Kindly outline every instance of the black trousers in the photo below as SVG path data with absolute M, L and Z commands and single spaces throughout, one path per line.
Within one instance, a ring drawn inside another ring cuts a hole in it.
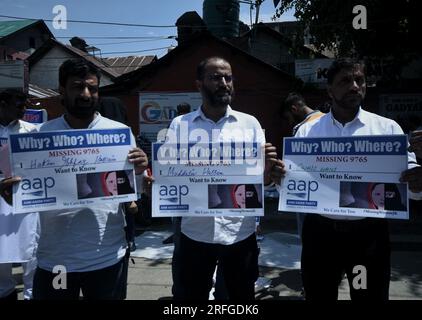
M 390 258 L 390 246 L 388 221 L 384 219 L 368 218 L 352 221 L 336 220 L 309 213 L 304 220 L 302 239 L 302 277 L 306 300 L 337 300 L 339 284 L 344 274 L 347 275 L 352 300 L 389 300 L 389 286 L 391 269 Z
M 197 300 L 204 301 L 208 300 L 210 291 L 212 287 L 213 275 L 218 261 L 228 293 L 229 300 L 254 300 L 255 295 L 254 286 L 259 274 L 258 265 L 258 249 L 255 234 L 253 234 L 244 240 L 238 242 L 231 245 L 213 244 L 195 241 L 181 233 L 179 255 L 181 284 L 183 288 L 178 295 L 176 290 L 175 300 Z
M 58 274 L 53 273 L 40 268 L 36 269 L 33 282 L 33 294 L 35 300 L 78 300 L 81 290 L 84 300 L 124 300 L 126 296 L 128 269 L 128 256 L 126 256 L 117 263 L 109 267 L 97 270 L 85 272 L 71 272 L 66 274 L 66 286 L 62 289 L 55 289 L 53 285 L 54 281 Z

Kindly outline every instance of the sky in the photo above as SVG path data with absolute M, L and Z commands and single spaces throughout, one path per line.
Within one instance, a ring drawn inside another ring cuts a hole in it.
M 185 11 L 197 11 L 202 18 L 202 8 L 203 0 L 77 0 L 1 0 L 0 16 L 8 16 L 48 20 L 54 20 L 58 12 L 53 13 L 53 9 L 59 5 L 64 6 L 68 20 L 111 22 L 148 25 L 165 27 L 149 27 L 105 25 L 67 22 L 66 29 L 55 29 L 52 21 L 45 22 L 58 41 L 68 44 L 68 40 L 74 36 L 84 38 L 89 45 L 100 48 L 102 57 L 138 55 L 156 55 L 160 57 L 166 54 L 169 47 L 176 46 L 178 42 L 173 38 L 178 34 L 174 23 Z M 259 21 L 270 22 L 275 10 L 272 0 L 265 0 L 260 9 Z M 247 24 L 250 25 L 250 5 L 240 3 L 240 19 Z M 291 11 L 275 21 L 290 21 L 295 20 Z M 0 17 L 0 21 L 18 19 Z M 120 37 L 132 37 L 125 39 Z

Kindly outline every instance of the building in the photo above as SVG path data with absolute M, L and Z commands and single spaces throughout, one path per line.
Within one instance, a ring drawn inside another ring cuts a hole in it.
M 41 87 L 56 90 L 59 88 L 58 74 L 59 67 L 65 60 L 79 58 L 85 59 L 100 69 L 101 73 L 101 81 L 100 85 L 102 86 L 111 84 L 119 75 L 119 74 L 99 59 L 86 52 L 71 45 L 67 45 L 53 39 L 49 39 L 43 46 L 39 48 L 28 58 L 29 64 L 29 74 L 31 83 Z
M 291 37 L 282 34 L 274 29 L 263 23 L 259 23 L 239 38 L 233 40 L 232 43 L 247 52 L 261 60 L 274 66 L 292 75 L 295 75 L 295 59 L 302 59 L 327 58 L 326 56 L 300 43 L 296 43 L 293 36 Z
M 26 58 L 50 39 L 54 39 L 54 36 L 45 24 L 43 20 L 12 20 L 10 21 L 0 21 L 0 61 L 11 60 L 22 60 Z
M 137 135 L 139 131 L 139 96 L 144 92 L 197 92 L 196 83 L 196 67 L 204 58 L 212 56 L 220 56 L 226 59 L 231 63 L 235 77 L 235 87 L 236 93 L 233 105 L 234 109 L 254 115 L 260 122 L 266 133 L 267 140 L 280 147 L 282 137 L 287 135 L 291 129 L 280 116 L 280 105 L 285 96 L 295 87 L 296 81 L 294 77 L 255 57 L 234 46 L 228 42 L 218 38 L 207 32 L 203 32 L 187 40 L 164 56 L 156 61 L 138 70 L 123 75 L 116 79 L 114 84 L 101 88 L 99 94 L 118 97 L 123 100 L 128 109 L 128 117 L 132 128 Z

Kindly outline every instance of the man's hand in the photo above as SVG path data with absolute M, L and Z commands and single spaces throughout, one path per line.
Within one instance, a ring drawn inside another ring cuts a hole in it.
M 415 153 L 418 158 L 422 158 L 422 131 L 413 131 L 411 137 L 409 140 L 410 145 L 409 150 L 410 151 Z
M 416 167 L 403 171 L 401 175 L 400 182 L 404 183 L 408 182 L 410 191 L 415 192 L 421 192 L 422 190 L 422 167 Z
M 12 206 L 13 202 L 13 196 L 12 198 L 13 192 L 12 190 L 13 184 L 20 182 L 22 178 L 18 176 L 14 176 L 16 177 L 9 177 L 4 179 L 0 181 L 0 194 L 7 203 Z
M 284 168 L 284 164 L 282 160 L 278 159 L 277 154 L 276 147 L 269 143 L 265 143 L 265 162 L 264 179 L 264 183 L 267 185 L 272 181 L 277 184 L 281 184 L 281 179 L 285 174 L 286 172 Z
M 129 151 L 128 156 L 129 162 L 134 164 L 136 174 L 142 174 L 145 169 L 147 168 L 148 164 L 148 160 L 147 156 L 143 150 L 139 148 L 134 148 Z

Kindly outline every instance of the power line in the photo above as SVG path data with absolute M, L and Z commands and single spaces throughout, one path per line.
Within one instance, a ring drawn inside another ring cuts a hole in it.
M 168 46 L 164 47 L 155 48 L 132 51 L 122 51 L 108 52 L 104 52 L 106 53 L 101 52 L 101 55 L 117 54 L 136 53 L 154 51 L 164 50 L 168 49 L 173 48 L 175 48 L 171 46 Z M 68 57 L 70 56 L 58 56 L 54 57 L 43 57 L 43 60 L 55 60 L 72 59 Z M 101 62 L 100 58 L 91 54 L 87 53 L 79 56 L 84 57 L 91 57 L 96 59 L 100 61 Z
M 122 44 L 139 43 L 155 41 L 169 40 L 173 40 L 168 38 L 167 38 L 164 38 L 160 39 L 148 39 L 132 41 L 128 41 L 116 42 L 102 43 L 90 44 L 88 45 L 92 46 L 109 45 Z
M 106 25 L 124 26 L 137 27 L 161 28 L 174 28 L 177 26 L 173 25 L 158 25 L 136 24 L 127 23 L 109 22 L 97 21 L 77 20 L 66 20 L 66 22 L 73 23 L 97 24 Z M 15 19 L 32 20 L 41 20 L 51 22 L 55 21 L 56 20 L 48 19 L 40 19 L 24 17 L 9 16 L 5 15 L 0 15 L 0 17 L 7 18 Z
M 118 40 L 131 39 L 174 39 L 178 36 L 171 35 L 173 36 L 150 36 L 146 37 L 138 36 L 83 36 L 83 39 L 114 39 Z M 70 39 L 73 37 L 65 36 L 58 36 L 54 38 L 61 39 Z

